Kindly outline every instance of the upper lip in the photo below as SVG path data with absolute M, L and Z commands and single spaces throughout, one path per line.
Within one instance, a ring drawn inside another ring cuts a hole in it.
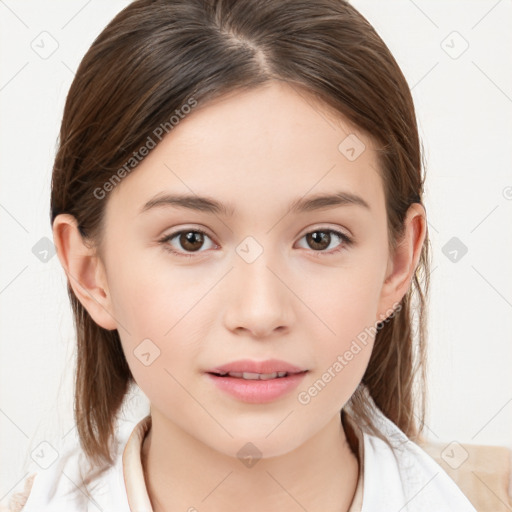
M 237 360 L 211 369 L 206 373 L 228 373 L 230 372 L 247 373 L 270 374 L 276 372 L 299 373 L 306 371 L 308 371 L 284 361 L 276 359 L 271 359 L 263 361 L 247 360 Z

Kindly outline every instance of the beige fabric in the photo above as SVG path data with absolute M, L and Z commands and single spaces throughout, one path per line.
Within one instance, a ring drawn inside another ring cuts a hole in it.
M 36 472 L 27 477 L 24 482 L 24 490 L 13 494 L 11 497 L 7 508 L 4 506 L 0 505 L 0 512 L 21 512 L 27 500 L 31 490 L 36 474 Z
M 479 512 L 510 512 L 512 508 L 511 471 L 512 459 L 512 450 L 502 446 L 491 446 L 453 443 L 425 442 L 418 445 L 437 462 L 455 482 L 477 510 Z
M 128 440 L 123 453 L 123 472 L 129 505 L 132 512 L 152 512 L 152 506 L 147 492 L 141 460 L 142 443 L 151 426 L 151 417 L 149 414 L 139 422 L 134 429 Z
M 347 438 L 352 450 L 358 459 L 359 469 L 358 481 L 353 500 L 348 512 L 361 512 L 363 503 L 364 479 L 364 439 L 362 431 L 353 420 L 351 416 L 347 414 L 345 410 L 343 410 L 342 417 L 342 421 Z

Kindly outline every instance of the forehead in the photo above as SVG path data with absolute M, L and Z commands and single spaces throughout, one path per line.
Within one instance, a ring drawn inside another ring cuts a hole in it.
M 302 90 L 281 82 L 272 82 L 256 89 L 234 93 L 194 109 L 177 124 L 135 169 L 114 190 L 110 202 L 128 211 L 139 209 L 158 192 L 175 192 L 212 196 L 239 209 L 256 206 L 268 208 L 290 202 L 308 194 L 342 190 L 362 196 L 378 208 L 383 202 L 383 191 L 372 140 L 342 117 L 335 114 Z

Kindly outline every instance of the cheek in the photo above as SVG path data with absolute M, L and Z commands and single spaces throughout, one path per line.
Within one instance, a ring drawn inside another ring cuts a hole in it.
M 347 279 L 344 287 L 337 286 L 333 283 L 327 293 L 319 294 L 315 304 L 322 322 L 315 320 L 310 323 L 311 338 L 315 340 L 315 353 L 316 367 L 299 391 L 297 398 L 299 404 L 306 406 L 310 414 L 324 414 L 328 411 L 334 415 L 345 405 L 357 388 L 365 372 L 372 353 L 376 323 L 374 319 L 377 311 L 377 301 L 374 287 L 364 285 L 361 280 L 357 283 Z
M 157 396 L 164 393 L 168 396 L 180 396 L 180 388 L 176 380 L 172 379 L 171 374 L 180 382 L 191 372 L 196 370 L 192 365 L 201 350 L 201 341 L 211 325 L 211 320 L 216 318 L 212 308 L 211 300 L 208 300 L 208 291 L 212 285 L 211 273 L 199 273 L 198 269 L 170 264 L 163 255 L 156 257 L 138 258 L 119 256 L 117 265 L 112 265 L 109 274 L 109 286 L 113 310 L 125 355 L 135 380 L 148 396 Z
M 113 258 L 109 273 L 109 286 L 112 298 L 112 307 L 115 318 L 124 325 L 128 331 L 145 336 L 153 335 L 160 338 L 173 329 L 192 311 L 211 284 L 211 277 L 206 270 L 177 264 L 159 248 L 142 248 L 136 246 Z
M 343 267 L 329 269 L 315 272 L 315 277 L 302 285 L 301 289 L 311 310 L 323 324 L 323 331 L 322 338 L 326 339 L 326 334 L 331 333 L 332 346 L 340 347 L 368 327 L 374 325 L 378 310 L 384 270 L 386 262 L 375 259 L 364 254 L 359 256 Z
M 302 388 L 303 396 L 299 396 L 299 403 L 312 405 L 312 410 L 318 405 L 320 411 L 322 407 L 333 407 L 334 412 L 345 404 L 360 383 L 368 364 L 372 351 L 376 329 L 380 292 L 386 261 L 374 256 L 378 249 L 374 247 L 374 251 L 361 251 L 358 258 L 349 265 L 318 274 L 314 281 L 316 287 L 302 288 L 302 292 L 307 294 L 306 302 L 314 315 L 308 313 L 309 332 L 316 345 L 315 357 L 317 364 L 314 372 Z

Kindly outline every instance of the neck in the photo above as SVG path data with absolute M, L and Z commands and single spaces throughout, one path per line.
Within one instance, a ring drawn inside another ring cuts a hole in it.
M 348 511 L 356 490 L 359 468 L 355 445 L 351 447 L 339 415 L 335 416 L 323 429 L 294 450 L 280 456 L 260 459 L 253 465 L 245 465 L 238 459 L 219 452 L 192 437 L 155 411 L 152 415 L 152 425 L 143 442 L 141 456 L 148 494 L 153 506 L 153 512 L 170 512 L 176 510 L 192 510 L 196 507 L 205 510 L 229 512 L 243 510 L 247 512 L 266 510 L 288 509 L 292 506 L 299 506 L 309 512 L 322 511 Z M 350 443 L 358 442 L 349 430 Z

